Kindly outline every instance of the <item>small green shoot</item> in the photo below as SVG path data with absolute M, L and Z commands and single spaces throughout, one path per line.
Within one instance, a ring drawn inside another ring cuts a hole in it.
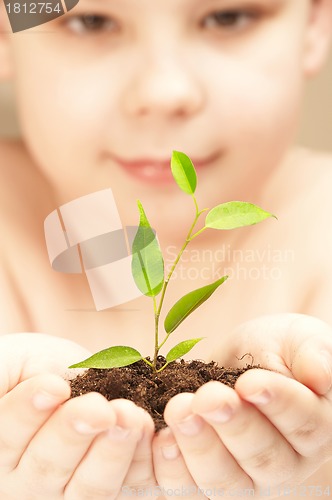
M 139 360 L 143 360 L 155 372 L 161 372 L 169 363 L 178 359 L 189 352 L 203 338 L 196 338 L 180 342 L 171 349 L 166 355 L 166 363 L 157 369 L 157 360 L 160 350 L 177 327 L 194 311 L 199 307 L 228 279 L 226 275 L 210 284 L 192 291 L 188 293 L 177 301 L 167 314 L 164 323 L 165 336 L 160 342 L 159 325 L 160 316 L 167 288 L 176 267 L 189 243 L 207 229 L 228 230 L 256 224 L 268 218 L 275 216 L 253 204 L 239 201 L 233 201 L 221 204 L 211 209 L 199 210 L 195 194 L 197 183 L 197 177 L 195 169 L 189 157 L 183 153 L 174 151 L 171 160 L 171 168 L 174 179 L 181 190 L 192 197 L 195 210 L 195 216 L 182 247 L 174 261 L 166 279 L 164 275 L 164 262 L 161 250 L 155 233 L 150 225 L 142 204 L 138 200 L 138 208 L 140 217 L 138 229 L 132 245 L 132 275 L 139 290 L 145 295 L 152 299 L 154 311 L 154 355 L 150 358 L 144 357 L 134 348 L 127 346 L 116 346 L 100 351 L 83 361 L 70 366 L 69 368 L 95 368 L 106 369 L 131 365 Z M 199 219 L 204 212 L 208 212 L 205 219 L 205 226 L 195 233 L 195 228 Z M 160 295 L 159 301 L 156 299 Z

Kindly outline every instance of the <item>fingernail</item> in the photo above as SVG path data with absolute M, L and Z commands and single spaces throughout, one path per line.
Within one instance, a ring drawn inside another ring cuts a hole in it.
M 32 402 L 35 408 L 39 410 L 47 410 L 53 408 L 58 405 L 61 401 L 59 397 L 53 395 L 43 391 L 39 391 L 34 394 L 32 398 Z
M 108 430 L 107 433 L 108 437 L 113 440 L 116 441 L 120 441 L 126 439 L 130 433 L 130 429 L 126 429 L 122 427 L 116 425 Z
M 262 389 L 253 394 L 244 396 L 245 399 L 250 402 L 255 404 L 264 405 L 271 401 L 272 396 L 266 389 Z
M 72 424 L 74 428 L 78 433 L 86 435 L 99 433 L 97 432 L 100 432 L 89 424 L 83 421 L 79 420 L 75 420 Z
M 213 411 L 200 414 L 205 418 L 206 418 L 210 421 L 218 423 L 224 423 L 230 420 L 234 413 L 234 409 L 228 404 L 225 404 L 225 405 Z
M 326 350 L 322 350 L 320 354 L 321 354 L 321 360 L 323 368 L 327 376 L 326 386 L 323 389 L 322 393 L 326 393 L 327 392 L 331 389 L 332 385 L 332 357 L 330 353 Z
M 192 436 L 198 434 L 202 427 L 202 420 L 198 417 L 194 415 L 190 415 L 182 421 L 177 423 L 177 426 L 181 433 L 188 436 Z
M 163 457 L 167 460 L 173 460 L 180 456 L 180 451 L 178 446 L 176 443 L 171 445 L 162 447 L 161 450 Z

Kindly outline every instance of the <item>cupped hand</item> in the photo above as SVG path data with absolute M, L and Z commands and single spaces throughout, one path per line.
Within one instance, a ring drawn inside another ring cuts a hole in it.
M 332 387 L 332 328 L 322 321 L 314 317 L 300 314 L 280 314 L 263 316 L 240 325 L 232 334 L 217 355 L 217 359 L 221 359 L 224 366 L 242 366 L 252 361 L 255 365 L 259 364 L 263 367 L 281 373 L 302 383 L 318 394 L 324 395 Z
M 64 378 L 64 374 L 69 373 L 66 366 L 90 354 L 85 349 L 67 340 L 40 334 L 16 334 L 0 338 L 0 370 L 1 374 L 0 423 L 0 497 L 5 500 L 52 499 L 78 500 L 106 498 L 119 498 L 135 488 L 153 488 L 156 484 L 152 460 L 151 443 L 155 427 L 150 416 L 131 402 L 123 400 L 108 401 L 101 395 L 94 393 L 71 399 L 69 385 Z
M 316 319 L 300 315 L 281 315 L 272 317 L 261 318 L 244 325 L 234 334 L 231 352 L 239 359 L 244 352 L 250 352 L 255 362 L 274 371 L 255 369 L 245 372 L 238 380 L 234 390 L 218 382 L 210 382 L 199 389 L 196 394 L 183 393 L 174 397 L 166 406 L 165 419 L 170 428 L 156 436 L 153 444 L 156 476 L 160 485 L 175 491 L 184 487 L 195 496 L 227 495 L 234 497 L 246 494 L 267 495 L 271 498 L 282 496 L 284 484 L 299 485 L 332 458 L 332 406 L 331 371 L 332 335 L 328 326 Z M 322 480 L 329 484 L 331 470 Z
M 55 499 L 59 500 L 112 499 L 118 498 L 127 484 L 131 489 L 140 484 L 146 488 L 156 485 L 154 476 L 151 453 L 151 442 L 153 431 L 153 424 L 150 416 L 129 401 L 121 400 L 108 401 L 96 392 L 69 400 L 69 385 L 59 376 L 52 374 L 41 374 L 22 382 L 0 399 L 0 498 L 5 499 Z

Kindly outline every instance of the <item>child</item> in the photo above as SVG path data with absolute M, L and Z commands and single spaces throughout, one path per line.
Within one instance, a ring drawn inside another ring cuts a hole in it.
M 14 81 L 23 140 L 1 143 L 1 320 L 2 419 L 1 492 L 3 498 L 118 498 L 145 490 L 153 495 L 218 496 L 223 492 L 236 498 L 248 494 L 279 496 L 328 495 L 332 468 L 331 406 L 331 281 L 330 187 L 332 182 L 331 157 L 292 147 L 305 79 L 317 73 L 326 59 L 332 27 L 332 4 L 330 0 L 237 0 L 204 2 L 193 0 L 82 0 L 68 15 L 34 29 L 10 35 L 2 8 L 0 43 L 0 76 Z M 208 337 L 190 356 L 234 365 L 238 356 L 250 351 L 257 362 L 280 373 L 259 371 L 242 375 L 234 391 L 215 383 L 204 386 L 194 395 L 181 394 L 171 400 L 164 415 L 170 428 L 154 437 L 151 420 L 134 406 L 121 400 L 109 403 L 93 394 L 68 401 L 68 387 L 59 376 L 67 366 L 87 353 L 114 344 L 130 345 L 147 354 L 152 348 L 151 303 L 146 297 L 97 314 L 84 275 L 56 274 L 51 268 L 44 243 L 43 224 L 45 217 L 61 204 L 111 186 L 124 225 L 138 224 L 136 199 L 140 199 L 159 238 L 169 267 L 193 220 L 194 208 L 168 175 L 171 150 L 183 151 L 191 157 L 198 171 L 197 199 L 201 209 L 239 198 L 254 203 L 279 216 L 256 227 L 230 232 L 206 231 L 188 248 L 165 303 L 165 310 L 183 294 L 228 273 L 232 279 L 215 296 L 183 324 L 181 340 L 209 331 Z

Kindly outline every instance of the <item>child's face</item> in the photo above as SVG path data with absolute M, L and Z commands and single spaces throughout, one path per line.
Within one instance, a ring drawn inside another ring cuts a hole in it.
M 78 6 L 66 16 L 35 29 L 13 35 L 14 72 L 20 117 L 24 136 L 40 166 L 58 189 L 62 201 L 110 186 L 125 197 L 141 195 L 155 203 L 170 195 L 176 198 L 162 162 L 169 160 L 173 148 L 182 151 L 197 161 L 202 207 L 231 198 L 246 198 L 263 184 L 264 177 L 269 175 L 293 139 L 302 87 L 307 29 L 312 4 L 309 0 L 81 0 Z M 84 13 L 95 17 L 80 18 Z M 134 162 L 125 167 L 121 162 Z

